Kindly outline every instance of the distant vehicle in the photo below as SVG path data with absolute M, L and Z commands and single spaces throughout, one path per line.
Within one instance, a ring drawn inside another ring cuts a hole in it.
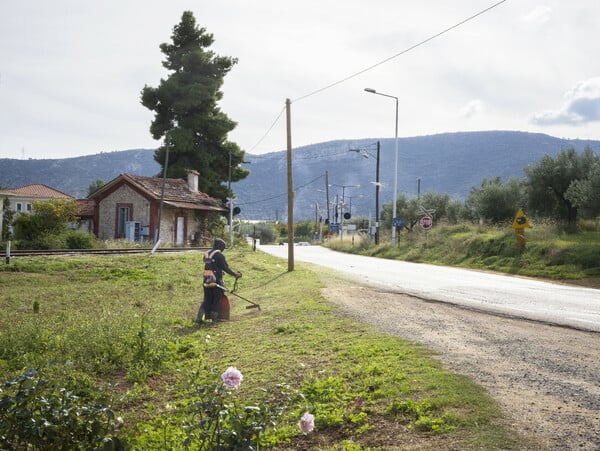
M 295 244 L 298 246 L 310 246 L 310 243 L 306 242 L 299 242 Z

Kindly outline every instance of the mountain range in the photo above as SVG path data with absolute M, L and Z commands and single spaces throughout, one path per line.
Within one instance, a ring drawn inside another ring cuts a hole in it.
M 483 179 L 499 177 L 505 182 L 512 177 L 523 178 L 525 167 L 540 160 L 544 155 L 555 156 L 563 149 L 574 148 L 580 153 L 587 145 L 600 154 L 600 141 L 563 139 L 543 134 L 511 131 L 485 131 L 448 133 L 398 139 L 398 193 L 413 197 L 428 191 L 449 194 L 451 198 L 464 200 L 473 187 L 479 187 Z M 347 212 L 350 208 L 353 215 L 374 216 L 376 165 L 376 142 L 380 142 L 380 206 L 392 201 L 395 166 L 395 138 L 366 138 L 362 139 L 332 141 L 294 148 L 292 154 L 295 220 L 314 219 L 317 214 L 325 215 L 326 190 L 331 204 L 344 197 Z M 63 159 L 0 159 L 0 187 L 11 188 L 33 183 L 42 183 L 79 198 L 86 197 L 89 185 L 99 179 L 108 182 L 122 173 L 150 176 L 160 175 L 160 165 L 153 160 L 154 149 L 134 149 Z M 284 150 L 260 155 L 246 154 L 246 166 L 252 173 L 244 180 L 231 184 L 236 196 L 235 204 L 241 208 L 240 218 L 251 220 L 287 220 L 287 152 Z

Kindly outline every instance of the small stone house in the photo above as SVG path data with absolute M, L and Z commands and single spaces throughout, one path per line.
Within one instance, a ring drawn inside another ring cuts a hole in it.
M 3 217 L 2 211 L 5 197 L 10 202 L 10 210 L 16 213 L 31 213 L 33 209 L 33 201 L 46 201 L 58 199 L 69 200 L 75 200 L 75 198 L 49 186 L 44 184 L 30 184 L 19 187 L 0 190 L 0 231 L 2 227 Z
M 227 211 L 218 200 L 198 191 L 198 171 L 189 171 L 187 183 L 184 179 L 165 179 L 157 177 L 150 177 L 126 174 L 120 175 L 90 195 L 88 199 L 94 201 L 94 232 L 99 239 L 104 240 L 124 239 L 137 242 L 154 242 L 158 235 L 160 242 L 183 246 L 197 242 L 205 232 L 204 227 L 210 220 Z
M 94 229 L 94 213 L 95 201 L 88 199 L 77 199 L 77 203 L 79 207 L 79 222 L 76 226 L 72 228 L 88 232 L 89 233 L 93 233 Z

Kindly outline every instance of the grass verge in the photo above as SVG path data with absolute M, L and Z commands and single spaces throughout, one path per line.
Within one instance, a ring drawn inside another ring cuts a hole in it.
M 27 431 L 20 433 L 21 446 L 29 441 L 24 435 L 67 441 L 58 431 L 100 418 L 98 428 L 104 427 L 104 439 L 118 440 L 132 450 L 169 449 L 210 449 L 215 440 L 234 440 L 241 448 L 334 450 L 419 449 L 527 449 L 527 441 L 508 428 L 497 405 L 482 388 L 466 377 L 446 371 L 428 349 L 336 315 L 333 307 L 320 296 L 320 276 L 301 266 L 289 274 L 283 261 L 259 252 L 240 249 L 228 251 L 230 265 L 243 271 L 239 294 L 261 305 L 261 310 L 247 309 L 248 303 L 231 295 L 231 320 L 212 327 L 192 323 L 202 295 L 199 277 L 201 254 L 15 258 L 0 269 L 0 335 L 1 427 L 8 428 L 11 419 L 26 414 L 35 420 Z M 244 374 L 239 389 L 222 392 L 219 375 L 232 365 Z M 304 411 L 315 415 L 315 430 L 304 435 L 297 424 Z M 71 416 L 64 405 L 79 406 L 78 415 Z M 53 416 L 60 405 L 64 416 Z M 24 391 L 29 395 L 28 404 L 22 400 Z M 37 373 L 24 376 L 33 367 Z
M 335 250 L 365 255 L 416 262 L 490 270 L 520 275 L 558 280 L 575 280 L 600 278 L 600 230 L 597 224 L 590 223 L 576 234 L 565 234 L 555 225 L 539 225 L 525 231 L 526 239 L 525 249 L 518 248 L 514 230 L 509 226 L 498 228 L 465 224 L 457 225 L 439 225 L 426 232 L 418 228 L 410 233 L 404 231 L 398 235 L 397 246 L 393 249 L 385 237 L 380 240 L 380 245 L 376 246 L 359 239 L 332 240 L 326 245 Z

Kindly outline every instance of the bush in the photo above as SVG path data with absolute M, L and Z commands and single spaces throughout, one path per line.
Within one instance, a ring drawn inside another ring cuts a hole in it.
M 66 232 L 66 244 L 69 249 L 92 249 L 97 247 L 97 242 L 95 236 L 92 234 L 84 231 L 78 230 L 70 230 Z
M 94 235 L 83 231 L 75 230 L 66 230 L 58 233 L 46 233 L 42 235 L 35 236 L 33 240 L 21 239 L 13 241 L 14 249 L 20 249 L 50 250 L 53 249 L 93 249 L 98 247 L 96 239 Z
M 125 447 L 115 435 L 122 423 L 121 418 L 116 418 L 110 408 L 96 402 L 86 405 L 74 391 L 63 387 L 54 386 L 50 380 L 40 378 L 36 370 L 31 369 L 15 379 L 2 383 L 3 394 L 0 400 L 0 445 L 2 449 L 102 449 L 121 450 Z
M 67 249 L 66 235 L 63 233 L 49 233 L 39 236 L 31 242 L 32 245 L 31 249 Z

